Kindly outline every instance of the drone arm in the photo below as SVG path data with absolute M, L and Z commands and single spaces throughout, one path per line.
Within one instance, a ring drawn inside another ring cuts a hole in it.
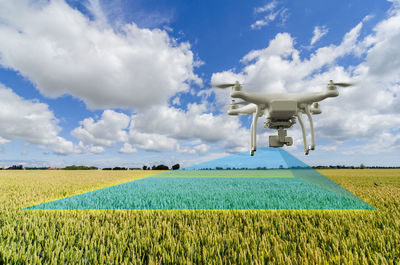
M 234 98 L 239 98 L 250 103 L 253 103 L 257 105 L 261 104 L 267 107 L 268 103 L 270 102 L 270 98 L 269 96 L 262 93 L 248 93 L 241 91 L 234 91 L 231 93 L 231 97 Z
M 311 138 L 311 143 L 312 141 L 310 149 L 313 150 L 315 149 L 315 140 L 314 129 L 312 116 L 310 112 L 310 111 L 308 104 L 305 108 L 305 112 L 309 120 L 310 124 Z
M 302 112 L 298 112 L 297 114 L 298 120 L 302 130 L 303 141 L 304 145 L 304 151 L 307 156 L 309 152 L 309 150 L 307 145 L 307 141 L 306 137 L 304 124 L 301 115 L 302 117 Z
M 309 104 L 311 104 L 315 102 L 319 102 L 329 97 L 337 97 L 339 94 L 337 90 L 336 89 L 334 90 L 328 90 L 324 92 L 310 93 L 308 93 L 300 94 L 297 99 L 298 103 Z
M 251 114 L 256 112 L 256 105 L 254 104 L 249 104 L 239 108 L 231 108 L 228 110 L 228 114 L 231 115 L 246 115 Z
M 256 105 L 252 104 L 247 104 L 249 105 L 246 105 L 242 107 L 237 109 L 238 113 L 239 114 L 243 114 L 243 115 L 255 113 L 257 109 Z

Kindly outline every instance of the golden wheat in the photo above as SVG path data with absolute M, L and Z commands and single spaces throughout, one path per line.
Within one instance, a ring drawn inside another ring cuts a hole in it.
M 24 207 L 148 176 L 159 172 L 145 171 L 0 171 L 0 264 L 200 264 L 394 264 L 400 264 L 400 170 L 365 170 L 322 170 L 319 171 L 378 209 L 371 211 L 327 210 L 164 210 L 58 210 L 33 211 L 21 210 Z

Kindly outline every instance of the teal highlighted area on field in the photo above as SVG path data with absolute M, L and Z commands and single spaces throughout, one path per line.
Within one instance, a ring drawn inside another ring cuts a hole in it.
M 224 157 L 198 164 L 178 170 L 165 172 L 157 175 L 57 200 L 25 208 L 30 210 L 39 209 L 375 209 L 351 193 L 316 171 L 282 149 L 263 148 L 256 151 L 256 155 L 252 157 L 246 152 Z

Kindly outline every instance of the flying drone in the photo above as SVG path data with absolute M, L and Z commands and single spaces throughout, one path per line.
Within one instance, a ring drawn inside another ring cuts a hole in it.
M 353 85 L 350 83 L 334 83 L 331 79 L 328 84 L 325 92 L 301 93 L 247 93 L 242 91 L 243 87 L 238 81 L 231 84 L 224 84 L 214 85 L 215 87 L 224 89 L 232 86 L 232 91 L 230 95 L 233 98 L 239 98 L 244 101 L 238 102 L 232 99 L 228 113 L 230 115 L 245 115 L 252 114 L 253 116 L 250 132 L 250 155 L 253 156 L 256 149 L 256 139 L 257 121 L 259 117 L 266 116 L 264 127 L 277 130 L 277 135 L 269 135 L 269 147 L 277 147 L 290 146 L 294 143 L 292 137 L 287 137 L 287 129 L 292 127 L 296 122 L 296 118 L 301 126 L 305 155 L 308 155 L 310 150 L 315 150 L 315 141 L 314 128 L 312 115 L 322 114 L 318 101 L 319 102 L 329 97 L 337 97 L 339 94 L 337 87 L 347 87 Z M 309 120 L 311 133 L 311 145 L 307 146 L 307 141 L 304 124 L 302 116 L 305 113 Z M 240 107 L 238 105 L 245 105 Z

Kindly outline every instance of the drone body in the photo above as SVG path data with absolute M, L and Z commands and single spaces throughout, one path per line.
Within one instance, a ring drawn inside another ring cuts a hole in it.
M 312 115 L 316 115 L 322 112 L 319 106 L 319 102 L 329 97 L 337 97 L 339 93 L 336 86 L 346 87 L 352 85 L 347 83 L 334 83 L 332 80 L 328 83 L 326 91 L 313 93 L 299 93 L 295 94 L 283 93 L 247 93 L 242 91 L 242 85 L 237 81 L 233 84 L 227 84 L 217 85 L 218 88 L 225 88 L 232 87 L 231 97 L 245 100 L 242 102 L 235 102 L 233 99 L 228 112 L 229 115 L 240 115 L 253 114 L 253 119 L 250 131 L 251 136 L 250 147 L 250 155 L 253 156 L 256 149 L 256 138 L 257 122 L 258 118 L 265 115 L 267 120 L 264 123 L 264 127 L 278 130 L 278 135 L 269 135 L 269 147 L 282 147 L 285 145 L 289 146 L 293 144 L 292 138 L 287 136 L 287 129 L 292 127 L 296 123 L 296 119 L 298 120 L 302 130 L 304 149 L 305 154 L 308 155 L 309 151 L 315 149 L 315 142 L 314 129 Z M 306 136 L 304 123 L 302 118 L 302 114 L 306 114 L 310 122 L 311 138 L 311 145 L 308 147 Z M 238 107 L 239 104 L 246 104 L 242 107 Z

